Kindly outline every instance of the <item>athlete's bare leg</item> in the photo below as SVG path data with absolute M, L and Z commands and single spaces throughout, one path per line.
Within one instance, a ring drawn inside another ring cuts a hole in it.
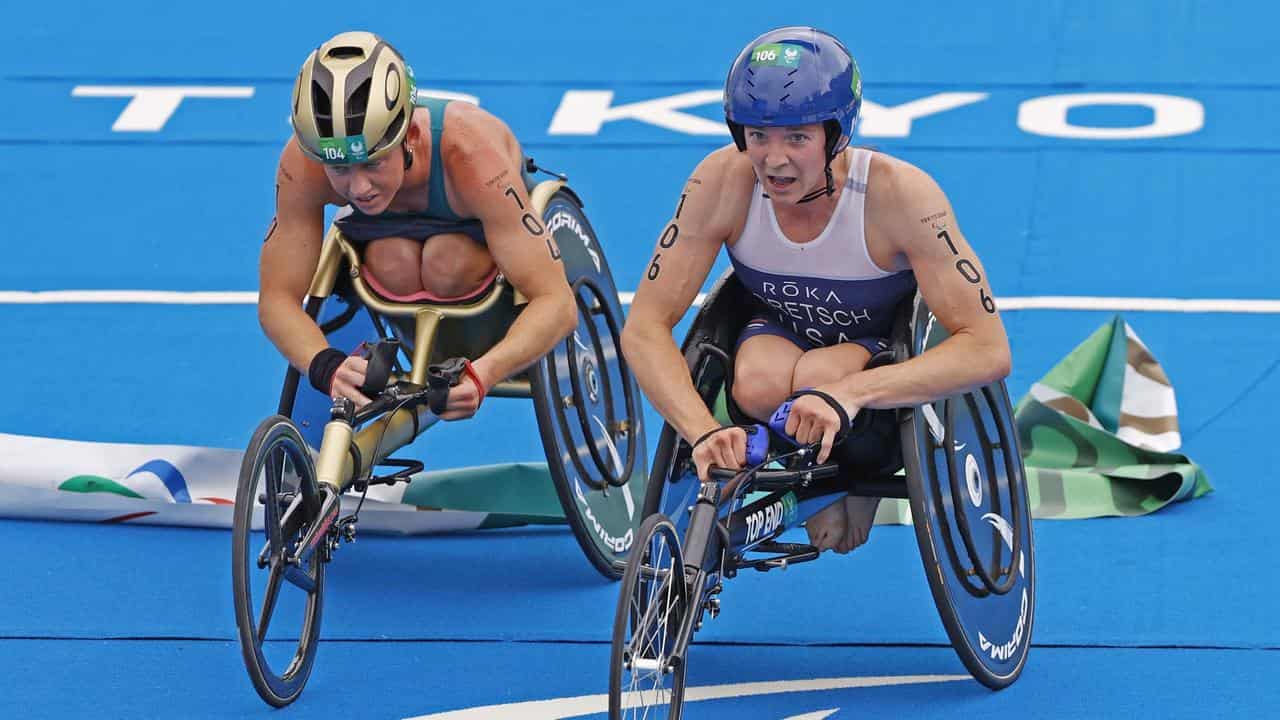
M 803 354 L 803 350 L 784 338 L 773 335 L 756 335 L 746 340 L 740 345 L 734 358 L 734 381 L 732 389 L 733 399 L 745 414 L 766 423 L 773 413 L 792 392 L 794 371 Z
M 397 295 L 410 295 L 422 291 L 420 267 L 422 244 L 411 239 L 402 237 L 390 237 L 371 241 L 366 247 L 363 254 L 363 262 L 385 289 Z
M 790 341 L 774 335 L 757 335 L 746 340 L 740 345 L 734 358 L 734 380 L 732 389 L 733 399 L 740 409 L 749 416 L 765 423 L 777 408 L 790 394 L 793 369 L 804 352 Z M 730 497 L 737 486 L 737 481 L 728 481 L 721 489 L 721 500 Z
M 448 298 L 464 296 L 476 290 L 493 271 L 495 263 L 488 249 L 462 233 L 446 233 L 430 237 L 423 245 L 421 256 L 421 281 L 425 290 L 438 297 Z
M 836 553 L 845 554 L 855 549 L 866 542 L 874 522 L 875 515 L 882 498 L 855 496 L 846 496 L 843 503 L 846 517 L 846 534 L 835 547 Z
M 871 356 L 868 350 L 859 345 L 848 343 L 803 352 L 789 341 L 777 336 L 758 335 L 742 343 L 735 358 L 734 400 L 745 413 L 763 421 L 795 390 L 823 385 L 864 369 Z M 821 550 L 831 549 L 845 554 L 866 543 L 880 499 L 848 496 L 814 515 L 805 523 L 810 543 Z M 733 483 L 727 483 L 722 490 L 721 498 L 729 497 L 733 490 Z
M 477 289 L 493 270 L 494 262 L 487 249 L 463 233 L 446 233 L 429 237 L 425 243 L 402 237 L 387 237 L 370 242 L 364 252 L 364 262 L 378 280 L 388 291 L 397 295 L 411 295 L 424 291 L 438 297 L 449 298 L 463 296 Z
M 870 498 L 849 496 L 817 513 L 805 523 L 810 543 L 820 550 L 832 549 L 841 554 L 846 553 L 866 542 L 880 498 Z M 797 364 L 793 376 L 793 390 L 823 385 L 865 368 L 871 353 L 860 345 L 846 343 L 805 352 Z

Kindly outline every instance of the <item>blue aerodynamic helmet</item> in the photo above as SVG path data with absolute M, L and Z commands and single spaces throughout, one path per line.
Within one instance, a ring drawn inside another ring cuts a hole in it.
M 861 110 L 862 84 L 859 68 L 846 47 L 832 35 L 812 27 L 792 26 L 772 30 L 756 38 L 743 49 L 731 67 L 726 82 L 723 101 L 726 120 L 738 150 L 746 150 L 744 126 L 759 127 L 791 126 L 822 123 L 826 131 L 826 151 L 828 163 L 848 145 Z

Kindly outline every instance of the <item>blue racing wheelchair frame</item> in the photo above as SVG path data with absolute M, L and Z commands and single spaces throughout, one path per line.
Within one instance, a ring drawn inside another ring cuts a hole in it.
M 718 503 L 721 482 L 738 474 L 717 469 L 701 484 L 692 470 L 689 447 L 668 424 L 662 431 L 645 502 L 646 516 L 621 585 L 614 627 L 609 690 L 611 717 L 680 717 L 689 645 L 695 631 L 718 613 L 724 582 L 745 567 L 764 571 L 818 558 L 818 550 L 806 544 L 777 542 L 776 537 L 847 494 L 908 499 L 926 577 L 951 645 L 974 678 L 996 690 L 1017 679 L 1026 661 L 1034 618 L 1035 568 L 1027 488 L 1011 406 L 1002 381 L 976 391 L 890 412 L 893 431 L 871 441 L 885 447 L 884 462 L 852 468 L 832 462 L 816 466 L 812 447 L 749 454 L 749 465 L 730 503 Z M 746 291 L 729 271 L 708 295 L 682 347 L 696 389 L 724 423 L 743 421 L 731 398 L 732 360 L 729 353 L 751 307 Z M 928 350 L 947 336 L 918 294 L 898 309 L 891 356 L 872 360 L 898 363 Z M 859 416 L 853 432 L 876 425 Z M 743 505 L 746 494 L 764 492 L 763 496 Z

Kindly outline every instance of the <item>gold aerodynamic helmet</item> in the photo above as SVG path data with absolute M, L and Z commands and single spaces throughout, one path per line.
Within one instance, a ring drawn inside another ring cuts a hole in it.
M 404 139 L 414 106 L 415 85 L 412 71 L 398 51 L 375 34 L 361 31 L 338 34 L 321 45 L 306 59 L 295 83 L 291 120 L 299 146 L 310 156 L 327 164 L 361 163 L 377 159 Z

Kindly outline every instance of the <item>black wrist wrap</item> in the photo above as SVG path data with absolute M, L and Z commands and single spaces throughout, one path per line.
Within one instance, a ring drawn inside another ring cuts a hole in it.
M 326 395 L 330 394 L 333 378 L 337 370 L 347 358 L 346 354 L 336 348 L 326 348 L 315 355 L 310 363 L 308 370 L 308 379 L 313 388 Z
M 833 440 L 833 444 L 838 444 L 847 438 L 852 429 L 851 419 L 841 404 L 828 394 L 811 388 L 807 388 L 794 393 L 787 399 L 794 400 L 802 396 L 809 395 L 818 397 L 826 402 L 835 412 L 839 418 L 840 428 Z

